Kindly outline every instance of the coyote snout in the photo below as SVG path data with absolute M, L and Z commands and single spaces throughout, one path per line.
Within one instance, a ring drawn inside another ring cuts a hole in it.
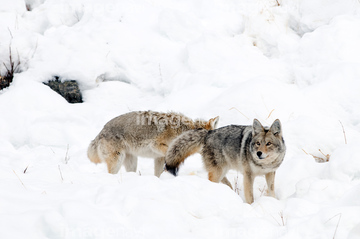
M 266 154 L 261 151 L 257 151 L 257 155 L 259 159 L 265 159 L 267 156 L 267 154 Z

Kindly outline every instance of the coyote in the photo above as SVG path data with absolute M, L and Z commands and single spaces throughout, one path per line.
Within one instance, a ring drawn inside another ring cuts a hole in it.
M 127 171 L 135 172 L 137 167 L 137 156 L 154 158 L 155 169 L 154 170 L 155 175 L 159 177 L 163 171 L 165 162 L 164 159 L 168 146 L 172 140 L 182 133 L 189 130 L 200 128 L 206 130 L 210 130 L 215 129 L 218 122 L 219 117 L 212 118 L 208 121 L 200 120 L 199 119 L 194 121 L 184 115 L 177 113 L 163 113 L 151 111 L 138 111 L 121 115 L 109 121 L 88 147 L 88 156 L 91 161 L 95 163 L 106 162 L 109 173 L 116 174 L 120 169 L 123 164 Z
M 189 156 L 197 152 L 201 153 L 204 165 L 208 173 L 209 180 L 213 182 L 221 182 L 232 188 L 232 187 L 226 176 L 229 169 L 234 169 L 241 172 L 244 176 L 244 193 L 246 202 L 250 204 L 254 201 L 253 192 L 253 184 L 255 176 L 265 175 L 268 188 L 268 192 L 270 196 L 275 197 L 274 184 L 275 172 L 282 162 L 284 158 L 286 149 L 282 134 L 282 128 L 279 120 L 275 120 L 270 127 L 263 127 L 257 119 L 254 119 L 252 126 L 245 126 L 233 125 L 227 126 L 214 130 L 197 129 L 188 131 L 177 137 L 169 146 L 165 159 L 165 166 L 166 170 L 176 176 L 178 171 L 179 165 Z

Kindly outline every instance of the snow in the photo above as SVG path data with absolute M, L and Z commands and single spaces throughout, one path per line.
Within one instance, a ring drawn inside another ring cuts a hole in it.
M 0 6 L 0 73 L 7 71 L 2 63 L 9 64 L 9 45 L 16 61 L 20 57 L 22 72 L 16 75 L 10 87 L 0 91 L 0 229 L 0 238 L 255 238 L 344 238 L 353 239 L 360 238 L 360 161 L 357 149 L 360 142 L 360 3 L 356 0 L 284 0 L 280 1 L 258 0 L 182 0 L 108 0 L 104 1 L 86 0 L 18 0 L 8 1 L 2 0 Z M 226 186 L 209 182 L 199 155 L 191 156 L 180 169 L 178 178 L 164 172 L 159 179 L 153 176 L 153 160 L 140 157 L 137 173 L 128 173 L 123 169 L 116 175 L 107 174 L 105 165 L 92 164 L 86 156 L 87 146 L 107 121 L 118 115 L 135 110 L 177 111 L 190 117 L 207 119 L 220 115 L 220 126 L 232 124 L 251 124 L 255 117 L 268 126 L 278 117 L 282 122 L 287 149 L 285 160 L 277 172 L 275 185 L 276 199 L 267 197 L 264 177 L 257 178 L 254 187 L 255 202 L 251 205 L 245 203 L 241 174 L 230 170 L 228 177 L 234 186 L 236 181 L 240 192 L 236 193 Z M 84 103 L 70 104 L 42 83 L 55 77 L 79 81 Z M 324 158 L 322 153 L 331 155 L 328 163 L 317 163 L 312 155 Z

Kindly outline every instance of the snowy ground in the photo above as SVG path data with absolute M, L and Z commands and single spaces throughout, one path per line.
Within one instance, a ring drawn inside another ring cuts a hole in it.
M 360 238 L 360 159 L 358 151 L 360 140 L 360 3 L 356 0 L 141 0 L 77 0 L 0 0 L 0 71 L 4 74 L 5 68 L 2 63 L 8 64 L 10 44 L 14 59 L 20 59 L 23 72 L 16 76 L 11 86 L 0 93 L 0 238 L 242 238 L 346 238 L 351 239 Z M 237 181 L 240 190 L 239 195 L 226 186 L 208 181 L 199 154 L 189 158 L 181 168 L 179 177 L 175 178 L 165 172 L 160 178 L 153 177 L 153 160 L 140 158 L 137 173 L 127 173 L 123 170 L 117 175 L 108 174 L 104 165 L 94 165 L 87 159 L 86 152 L 88 144 L 111 118 L 130 111 L 150 109 L 160 111 L 179 111 L 192 118 L 220 116 L 220 126 L 231 124 L 251 124 L 254 117 L 267 126 L 279 117 L 283 125 L 287 151 L 285 160 L 277 172 L 275 188 L 277 199 L 267 197 L 264 178 L 257 178 L 255 188 L 255 202 L 251 205 L 245 204 L 242 188 L 242 176 L 233 171 L 228 175 L 234 186 Z M 84 104 L 70 104 L 42 83 L 56 76 L 79 81 L 83 94 Z M 319 151 L 331 155 L 329 163 L 317 163 L 311 155 L 324 157 Z

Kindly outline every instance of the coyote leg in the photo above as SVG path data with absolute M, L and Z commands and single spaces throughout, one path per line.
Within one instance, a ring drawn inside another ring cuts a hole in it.
M 245 172 L 244 177 L 244 193 L 246 202 L 250 204 L 254 202 L 253 191 L 253 187 L 254 177 L 253 177 L 251 172 Z
M 123 155 L 121 154 L 115 153 L 111 153 L 113 154 L 109 154 L 108 157 L 105 157 L 105 161 L 107 165 L 108 171 L 108 172 L 112 174 L 116 174 L 120 169 L 122 164 L 123 159 Z
M 127 172 L 136 172 L 137 166 L 137 161 L 138 161 L 137 157 L 131 154 L 126 154 L 125 160 L 124 161 L 124 165 Z
M 164 170 L 165 158 L 166 157 L 161 157 L 159 158 L 155 158 L 154 161 L 154 175 L 158 177 L 160 177 L 160 176 Z
M 265 175 L 268 188 L 268 195 L 275 198 L 274 184 L 275 176 L 275 172 L 270 172 Z
M 226 176 L 222 178 L 224 179 L 221 180 L 222 183 L 228 186 L 232 189 L 233 189 L 231 184 L 227 178 Z

